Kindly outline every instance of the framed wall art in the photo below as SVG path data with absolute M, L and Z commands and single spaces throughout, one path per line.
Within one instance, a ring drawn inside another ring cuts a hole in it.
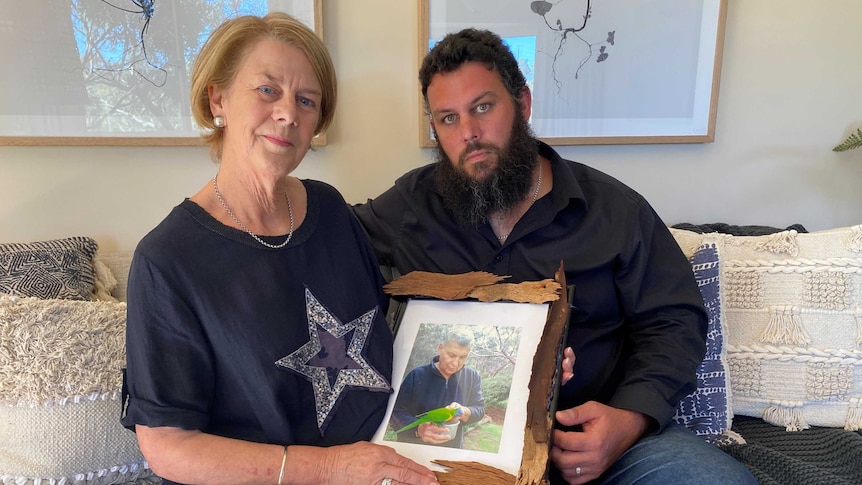
M 321 0 L 179 0 L 168 2 L 149 0 L 70 0 L 66 2 L 52 2 L 50 7 L 41 2 L 18 2 L 0 19 L 0 57 L 4 89 L 0 93 L 0 145 L 198 145 L 200 131 L 193 121 L 189 107 L 190 73 L 195 56 L 211 32 L 227 18 L 248 14 L 263 15 L 270 11 L 283 11 L 294 15 L 322 36 Z M 314 144 L 324 144 L 321 137 Z
M 531 127 L 539 138 L 553 145 L 636 144 L 653 143 L 701 143 L 714 141 L 715 124 L 727 6 L 727 0 L 607 0 L 600 2 L 584 0 L 537 1 L 528 0 L 420 0 L 418 53 L 420 62 L 433 44 L 447 34 L 469 27 L 490 30 L 500 35 L 518 60 L 532 93 Z M 421 94 L 420 144 L 424 147 L 435 146 Z

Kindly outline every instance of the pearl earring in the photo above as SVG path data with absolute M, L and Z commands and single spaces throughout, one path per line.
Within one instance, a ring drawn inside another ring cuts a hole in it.
M 213 123 L 216 128 L 223 128 L 225 125 L 225 121 L 223 117 L 221 116 L 215 116 L 213 119 Z

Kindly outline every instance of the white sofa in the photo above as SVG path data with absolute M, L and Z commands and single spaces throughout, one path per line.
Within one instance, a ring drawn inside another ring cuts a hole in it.
M 692 267 L 701 284 L 715 290 L 706 303 L 711 315 L 711 348 L 706 358 L 699 390 L 681 405 L 678 420 L 701 432 L 750 467 L 761 483 L 862 483 L 862 329 L 862 225 L 807 234 L 790 230 L 763 236 L 736 236 L 671 229 L 684 252 L 694 258 Z M 94 302 L 0 296 L 0 377 L 0 484 L 63 483 L 87 484 L 156 483 L 139 452 L 133 433 L 120 426 L 120 369 L 124 361 L 125 287 L 132 252 L 101 252 L 92 259 L 94 293 L 102 296 Z M 843 463 L 822 463 L 823 449 L 809 459 L 805 451 L 777 449 L 761 440 L 764 433 L 781 442 L 823 441 L 823 431 L 841 438 L 833 452 L 844 457 Z M 48 329 L 38 335 L 20 332 L 26 318 L 29 326 Z M 83 309 L 91 316 L 72 322 L 67 317 Z M 47 331 L 69 326 L 71 338 Z M 33 368 L 22 370 L 20 359 L 31 359 Z M 0 270 L 4 267 L 4 247 L 0 244 Z

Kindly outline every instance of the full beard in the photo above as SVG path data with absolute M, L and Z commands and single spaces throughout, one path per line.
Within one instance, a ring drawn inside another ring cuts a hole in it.
M 435 176 L 436 186 L 446 208 L 451 211 L 458 224 L 476 227 L 480 224 L 488 222 L 489 216 L 496 213 L 504 214 L 526 197 L 532 184 L 532 173 L 538 161 L 538 145 L 526 121 L 521 116 L 515 115 L 509 141 L 505 149 L 493 144 L 477 142 L 469 144 L 460 156 L 457 168 L 438 143 Z M 463 171 L 464 160 L 467 154 L 477 149 L 489 150 L 493 155 L 481 163 L 486 164 L 493 158 L 497 159 L 496 170 L 491 166 L 475 165 L 477 178 L 473 178 Z

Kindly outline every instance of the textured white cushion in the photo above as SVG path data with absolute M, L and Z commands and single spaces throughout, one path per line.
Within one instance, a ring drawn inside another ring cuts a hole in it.
M 27 297 L 0 295 L 0 435 L 0 484 L 62 483 L 89 484 L 109 484 L 151 480 L 152 475 L 141 455 L 134 434 L 120 425 L 122 368 L 125 364 L 125 304 L 100 301 L 47 300 Z
M 721 244 L 722 305 L 726 322 L 733 414 L 759 417 L 770 423 L 783 426 L 789 431 L 805 429 L 811 426 L 842 427 L 849 430 L 862 430 L 862 225 L 810 233 L 786 231 L 766 236 L 743 236 L 715 235 Z
M 102 298 L 114 301 L 126 301 L 126 290 L 129 270 L 133 254 L 133 251 L 117 251 L 103 252 L 99 251 L 95 256 L 94 261 L 97 270 L 96 275 L 96 283 L 97 289 L 100 285 L 106 288 L 113 298 Z M 100 264 L 105 268 L 105 272 L 99 272 Z

